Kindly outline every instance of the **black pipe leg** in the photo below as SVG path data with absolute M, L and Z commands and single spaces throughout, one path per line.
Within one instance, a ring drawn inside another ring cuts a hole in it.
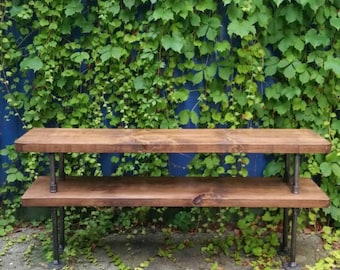
M 288 255 L 289 253 L 288 243 L 289 225 L 289 212 L 288 214 L 289 209 L 285 208 L 283 210 L 283 227 L 282 238 L 282 242 L 280 247 L 279 254 L 284 255 Z
M 60 213 L 59 220 L 59 251 L 62 253 L 64 251 L 65 245 L 65 229 L 64 225 L 65 211 L 64 207 L 60 207 L 59 212 Z
M 299 173 L 300 159 L 300 155 L 298 154 L 296 154 L 294 160 L 294 179 L 292 191 L 295 194 L 299 194 L 300 189 L 299 180 Z
M 66 179 L 65 178 L 64 164 L 65 162 L 64 154 L 62 153 L 60 153 L 59 156 L 59 178 L 62 180 Z
M 296 259 L 296 253 L 297 233 L 297 222 L 299 210 L 300 209 L 294 208 L 291 210 L 293 211 L 292 218 L 291 240 L 291 246 L 290 261 L 284 265 L 284 269 L 287 270 L 299 270 L 302 268 L 297 264 Z
M 49 264 L 49 268 L 58 270 L 63 268 L 64 265 L 63 264 L 60 259 L 59 247 L 58 224 L 58 208 L 53 208 L 52 211 L 52 232 L 53 240 L 52 238 L 53 246 L 53 261 Z
M 53 264 L 58 265 L 60 261 L 59 252 L 59 246 L 58 227 L 58 212 L 57 208 L 53 208 L 52 211 L 52 226 L 53 244 Z
M 52 193 L 56 193 L 57 191 L 56 175 L 55 168 L 55 156 L 52 152 L 50 155 L 49 153 L 50 163 L 50 192 Z
M 285 168 L 284 181 L 288 184 L 290 185 L 290 154 L 286 154 L 285 157 Z

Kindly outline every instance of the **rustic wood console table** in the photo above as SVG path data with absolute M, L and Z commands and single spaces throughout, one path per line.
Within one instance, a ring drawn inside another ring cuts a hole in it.
M 329 153 L 331 143 L 312 131 L 305 129 L 88 129 L 34 128 L 15 141 L 15 149 L 20 152 L 35 152 L 48 153 L 50 157 L 50 176 L 39 176 L 23 195 L 22 204 L 27 207 L 52 207 L 54 266 L 60 266 L 60 251 L 64 246 L 64 207 L 69 206 L 110 206 L 199 207 L 275 207 L 284 209 L 283 221 L 282 250 L 289 251 L 290 259 L 285 265 L 285 269 L 297 269 L 296 256 L 296 241 L 298 209 L 303 208 L 323 208 L 329 206 L 329 197 L 310 179 L 299 177 L 300 154 Z M 273 153 L 285 155 L 286 165 L 286 172 L 284 177 L 250 178 L 246 180 L 235 177 L 173 177 L 169 176 L 155 177 L 76 177 L 66 176 L 64 172 L 64 153 Z M 55 155 L 59 153 L 59 173 L 56 174 Z M 288 236 L 290 230 L 291 236 L 290 247 L 288 247 Z M 287 213 L 292 208 L 292 217 Z

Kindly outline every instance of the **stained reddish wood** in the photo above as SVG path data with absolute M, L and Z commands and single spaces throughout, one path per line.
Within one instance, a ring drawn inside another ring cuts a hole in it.
M 326 140 L 311 130 L 303 129 L 79 129 L 45 128 L 36 128 L 29 131 L 15 142 L 15 147 L 17 151 L 24 152 L 44 152 L 56 153 L 65 152 L 116 153 L 222 153 L 325 153 L 330 152 L 330 143 Z
M 116 178 L 105 177 L 101 178 L 95 177 L 68 177 L 63 181 L 58 181 L 58 193 L 50 193 L 49 186 L 49 177 L 39 177 L 29 188 L 23 196 L 22 201 L 24 206 L 54 207 L 65 206 L 140 206 L 147 206 L 190 207 L 194 206 L 211 207 L 268 207 L 291 208 L 321 208 L 329 206 L 329 199 L 323 191 L 310 179 L 300 179 L 301 189 L 299 194 L 292 194 L 290 188 L 279 178 L 232 178 L 168 177 L 120 177 Z

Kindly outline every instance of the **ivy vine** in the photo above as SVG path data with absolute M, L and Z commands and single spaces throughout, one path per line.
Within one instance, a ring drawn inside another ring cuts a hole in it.
M 41 126 L 111 128 L 177 128 L 191 124 L 201 128 L 242 128 L 246 127 L 283 128 L 311 128 L 332 142 L 332 152 L 327 155 L 307 155 L 301 165 L 303 176 L 320 178 L 321 188 L 331 197 L 331 206 L 323 211 L 339 224 L 340 220 L 340 82 L 340 2 L 336 0 L 298 0 L 294 1 L 272 0 L 190 0 L 186 1 L 174 0 L 86 0 L 56 1 L 10 0 L 0 2 L 0 75 L 1 90 L 8 104 L 8 114 L 19 118 L 25 129 Z M 9 158 L 12 164 L 4 164 L 8 180 L 0 191 L 9 212 L 20 206 L 18 197 L 37 174 L 44 171 L 46 157 L 36 154 L 17 154 L 11 145 L 0 151 Z M 197 155 L 189 166 L 192 174 L 216 175 L 229 174 L 246 176 L 249 159 L 241 155 Z M 159 175 L 168 174 L 168 155 L 114 155 L 111 161 L 117 168 L 112 174 L 120 175 L 125 173 Z M 74 174 L 102 174 L 98 155 L 69 155 L 66 159 L 66 169 Z M 284 163 L 278 157 L 269 163 L 264 173 L 270 175 L 282 173 Z M 9 207 L 11 194 L 15 194 L 16 207 Z M 4 228 L 11 229 L 11 220 Z

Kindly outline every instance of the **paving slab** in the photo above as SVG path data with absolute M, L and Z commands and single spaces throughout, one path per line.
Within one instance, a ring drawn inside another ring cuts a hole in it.
M 168 240 L 161 231 L 154 231 L 144 234 L 140 234 L 133 236 L 129 234 L 111 234 L 104 238 L 101 246 L 94 249 L 92 259 L 81 257 L 69 263 L 66 270 L 119 270 L 112 261 L 116 258 L 119 258 L 120 262 L 132 269 L 165 270 L 200 270 L 211 269 L 214 262 L 217 270 L 246 270 L 254 269 L 246 263 L 253 258 L 243 258 L 244 263 L 236 263 L 233 258 L 220 254 L 209 259 L 205 253 L 201 251 L 202 244 L 209 240 L 210 234 L 173 233 Z M 21 231 L 2 238 L 0 238 L 0 269 L 22 269 L 45 270 L 49 268 L 44 256 L 42 248 L 35 236 L 40 231 L 36 229 L 23 228 Z M 321 238 L 315 234 L 299 234 L 297 242 L 297 263 L 307 270 L 306 265 L 313 265 L 318 260 L 327 254 L 322 247 L 323 244 Z M 274 259 L 285 261 L 285 257 L 278 257 Z M 171 251 L 171 246 L 177 247 L 181 246 Z M 165 250 L 161 257 L 162 250 Z

